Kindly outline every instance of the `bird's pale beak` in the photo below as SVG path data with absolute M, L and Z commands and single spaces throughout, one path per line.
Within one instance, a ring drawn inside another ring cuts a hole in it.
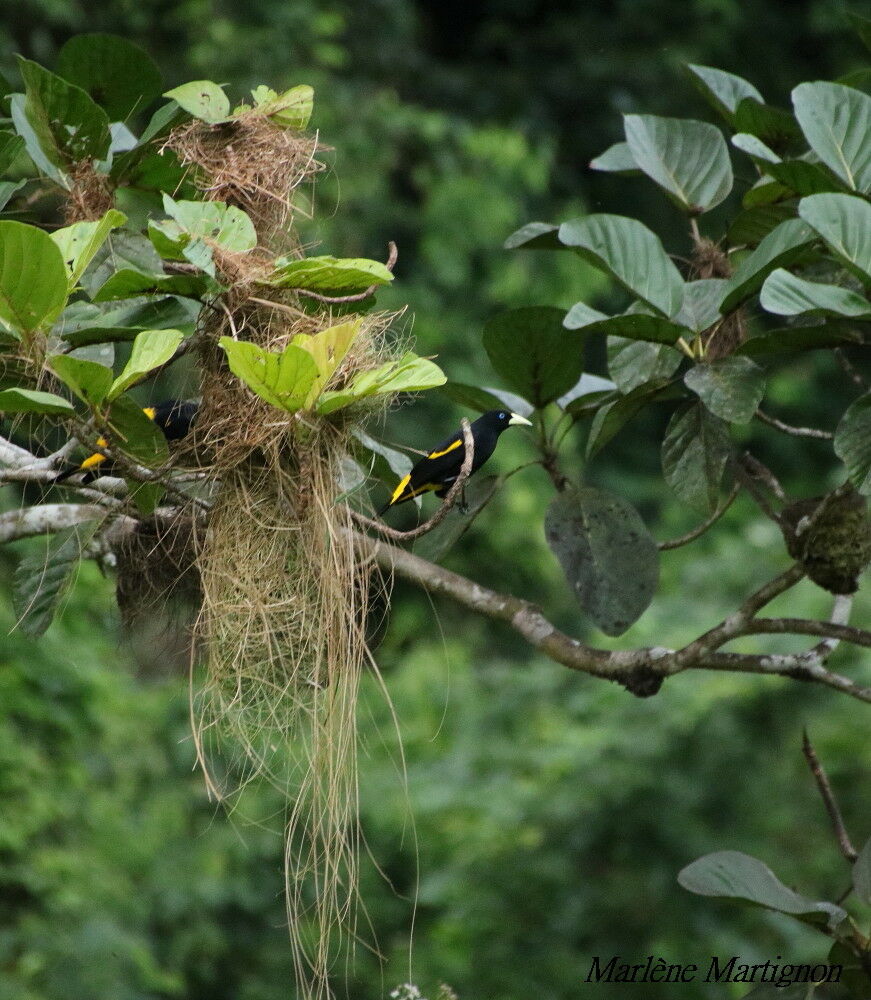
M 508 421 L 509 425 L 523 425 L 532 426 L 532 422 L 520 415 L 512 412 Z

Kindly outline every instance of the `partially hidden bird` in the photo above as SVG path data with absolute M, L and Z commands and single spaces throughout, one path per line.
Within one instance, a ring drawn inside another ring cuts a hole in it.
M 175 441 L 184 438 L 190 431 L 195 421 L 199 407 L 197 402 L 169 399 L 155 405 L 143 407 L 143 413 L 159 427 L 168 441 Z M 98 451 L 90 455 L 79 464 L 58 474 L 53 481 L 56 485 L 79 473 L 83 474 L 82 482 L 88 482 L 110 473 L 111 464 L 107 456 Z M 100 436 L 96 442 L 97 448 L 108 448 L 110 443 L 107 438 Z
M 464 433 L 460 430 L 430 450 L 397 485 L 390 499 L 378 512 L 379 517 L 391 507 L 406 502 L 426 492 L 434 492 L 440 498 L 444 497 L 458 477 L 465 458 Z M 474 445 L 474 453 L 470 476 L 480 469 L 493 453 L 501 433 L 512 425 L 531 425 L 530 421 L 521 415 L 505 410 L 493 410 L 485 413 L 469 425 Z

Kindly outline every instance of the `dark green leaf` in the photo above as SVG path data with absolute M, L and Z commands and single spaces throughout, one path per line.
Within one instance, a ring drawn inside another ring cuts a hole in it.
M 631 292 L 666 317 L 674 316 L 680 309 L 683 299 L 683 280 L 678 270 L 666 253 L 658 237 L 639 221 L 626 217 L 604 214 L 596 214 L 564 223 L 559 228 L 559 239 L 564 245 L 575 248 L 580 255 L 611 276 Z
M 752 419 L 765 393 L 765 374 L 750 358 L 735 355 L 699 364 L 689 370 L 684 377 L 685 384 L 702 399 L 706 407 L 714 414 L 729 422 L 746 423 Z
M 133 340 L 142 329 L 179 329 L 192 334 L 199 310 L 198 305 L 192 301 L 168 297 L 159 301 L 145 297 L 117 303 L 94 304 L 83 301 L 74 302 L 64 310 L 54 327 L 54 332 L 72 345 L 79 347 L 97 343 Z
M 783 269 L 777 269 L 767 277 L 760 294 L 760 304 L 766 311 L 778 315 L 793 316 L 811 313 L 821 313 L 846 317 L 871 319 L 871 303 L 862 295 L 849 289 L 834 285 L 807 281 Z
M 155 276 L 128 269 L 121 269 L 109 278 L 93 296 L 93 301 L 97 303 L 136 297 L 147 294 L 167 296 L 172 295 L 186 296 L 199 299 L 205 295 L 217 293 L 222 288 L 206 274 L 188 274 Z
M 678 883 L 689 891 L 699 895 L 742 900 L 779 912 L 789 914 L 816 924 L 822 924 L 833 930 L 847 919 L 846 911 L 831 903 L 814 901 L 787 888 L 762 861 L 740 852 L 722 851 L 703 856 L 684 868 L 678 875 Z
M 853 88 L 834 83 L 818 81 L 799 84 L 793 91 L 792 96 L 796 116 L 810 146 L 823 162 L 851 189 L 866 193 L 871 189 L 871 143 L 868 138 L 871 131 L 871 97 Z
M 65 399 L 56 395 L 40 391 L 14 387 L 0 390 L 0 412 L 10 413 L 15 412 L 29 412 L 68 416 L 72 416 L 75 412 L 73 406 Z
M 850 478 L 862 494 L 867 495 L 871 494 L 871 393 L 867 393 L 852 403 L 843 416 L 835 432 L 834 443 L 834 451 L 845 464 Z
M 46 536 L 44 545 L 21 560 L 15 572 L 12 595 L 14 608 L 20 629 L 30 637 L 37 638 L 43 634 L 52 622 L 60 602 L 68 590 L 84 550 L 93 537 L 99 525 L 97 520 L 85 522 L 63 530 L 52 536 Z
M 636 176 L 642 173 L 634 158 L 628 142 L 618 142 L 610 147 L 597 157 L 590 161 L 589 168 L 605 172 L 616 173 L 625 176 Z
M 112 448 L 122 451 L 137 463 L 153 469 L 163 464 L 168 458 L 168 448 L 166 439 L 155 423 L 144 414 L 140 405 L 127 396 L 121 396 L 113 402 L 109 410 L 108 423 Z M 150 514 L 158 504 L 164 490 L 158 483 L 143 483 L 130 479 L 127 484 L 140 513 L 144 515 Z
M 506 406 L 505 397 L 510 394 L 496 390 L 488 389 L 452 381 L 448 381 L 440 387 L 440 391 L 450 399 L 459 404 L 482 413 L 494 409 L 500 409 Z M 526 417 L 535 408 L 529 403 L 521 399 L 525 406 L 520 408 L 508 405 L 509 409 Z M 516 401 L 521 397 L 513 396 Z
M 767 172 L 779 182 L 797 195 L 802 196 L 825 192 L 839 191 L 843 190 L 844 185 L 827 170 L 818 164 L 808 162 L 804 160 L 784 160 L 779 163 L 769 165 Z
M 863 342 L 863 338 L 860 333 L 851 326 L 830 321 L 822 325 L 785 327 L 778 328 L 750 338 L 738 346 L 735 353 L 752 357 L 763 357 L 794 354 L 816 349 L 824 349 Z
M 6 131 L 0 131 L 0 174 L 4 173 L 14 161 L 19 154 L 25 147 L 24 139 L 12 132 Z
M 531 222 L 512 233 L 505 241 L 503 245 L 505 249 L 564 249 L 557 236 L 559 226 L 541 222 Z
M 855 11 L 847 10 L 846 12 L 852 26 L 868 49 L 871 50 L 871 19 Z
M 491 500 L 504 482 L 504 476 L 479 476 L 464 485 L 465 510 L 461 511 L 456 504 L 439 525 L 414 543 L 414 554 L 431 562 L 439 563 L 471 526 L 474 520 Z
M 567 487 L 550 503 L 545 520 L 546 540 L 556 556 L 579 603 L 604 633 L 613 636 L 621 635 L 637 620 L 650 603 L 658 584 L 659 556 L 657 547 L 636 510 L 622 498 L 598 489 Z
M 787 205 L 775 204 L 771 205 L 759 205 L 743 210 L 733 219 L 727 234 L 728 243 L 732 246 L 739 246 L 744 244 L 756 245 L 782 222 L 787 219 L 795 216 L 796 212 L 795 208 Z
M 785 267 L 799 259 L 816 240 L 816 234 L 810 225 L 798 219 L 787 219 L 779 225 L 761 241 L 754 251 L 745 258 L 728 282 L 720 309 L 725 314 L 731 311 L 756 292 L 770 273 L 778 267 Z
M 525 307 L 500 314 L 489 320 L 484 327 L 483 343 L 494 369 L 511 387 L 540 408 L 559 397 L 575 384 L 583 369 L 583 341 L 579 335 L 567 332 L 563 325 L 563 311 L 552 307 Z
M 136 233 L 121 230 L 111 233 L 82 277 L 81 283 L 91 299 L 107 281 L 118 271 L 127 269 L 159 278 L 164 276 L 161 259 L 148 239 Z
M 751 96 L 740 101 L 735 111 L 733 123 L 736 131 L 755 135 L 778 154 L 783 155 L 788 151 L 801 148 L 803 137 L 800 129 L 794 118 L 788 111 L 762 103 Z
M 719 278 L 693 280 L 685 284 L 684 304 L 674 321 L 697 333 L 706 331 L 722 318 L 719 309 L 719 304 L 725 293 L 728 280 Z
M 717 508 L 721 484 L 731 448 L 728 426 L 699 403 L 689 403 L 674 412 L 668 425 L 662 445 L 662 463 L 664 478 L 681 500 L 706 513 L 711 513 Z
M 113 374 L 111 369 L 101 364 L 67 355 L 58 355 L 48 359 L 50 367 L 65 385 L 77 396 L 90 406 L 95 407 L 99 406 L 107 396 L 112 383 Z
M 625 115 L 624 120 L 625 134 L 631 155 L 638 167 L 668 193 L 686 211 L 695 216 L 714 207 L 727 197 L 733 186 L 733 174 L 725 141 L 719 129 L 706 122 L 645 115 Z
M 592 457 L 620 431 L 632 418 L 649 404 L 655 401 L 671 398 L 681 398 L 684 393 L 680 386 L 646 384 L 611 402 L 607 402 L 596 409 L 587 442 L 586 453 L 588 458 Z
M 817 194 L 802 199 L 799 205 L 799 215 L 814 229 L 841 260 L 866 283 L 871 283 L 871 206 L 862 198 L 845 194 Z
M 778 203 L 786 199 L 792 198 L 794 193 L 786 186 L 768 175 L 764 175 L 743 195 L 742 204 L 745 208 L 750 208 Z
M 67 298 L 67 273 L 60 250 L 48 234 L 36 227 L 17 222 L 0 220 L 0 318 L 20 332 L 28 333 L 53 321 L 62 310 Z
M 135 113 L 140 113 L 161 93 L 162 77 L 155 63 L 142 49 L 121 37 L 107 34 L 93 33 L 72 36 L 62 47 L 58 55 L 58 74 L 87 92 L 94 101 L 105 109 L 110 120 L 114 122 L 126 121 Z
M 0 182 L 0 211 L 6 208 L 7 204 L 15 194 L 25 186 L 27 180 L 23 180 L 16 182 Z
M 106 158 L 110 143 L 109 120 L 107 115 L 82 89 L 51 73 L 36 63 L 18 56 L 19 68 L 25 84 L 26 94 L 24 113 L 32 129 L 44 157 L 56 167 L 63 169 L 84 160 L 102 160 Z
M 759 103 L 764 103 L 763 97 L 753 85 L 739 76 L 717 69 L 701 65 L 689 64 L 685 67 L 690 78 L 700 92 L 718 112 L 731 122 L 740 101 L 750 97 Z
M 661 382 L 669 378 L 677 369 L 682 361 L 680 353 L 667 345 L 627 339 L 621 337 L 609 336 L 607 342 L 608 367 L 609 373 L 621 392 L 625 394 L 650 381 Z
M 586 335 L 593 334 L 601 334 L 635 340 L 672 345 L 682 336 L 691 336 L 690 331 L 677 323 L 644 313 L 626 313 L 616 316 L 581 323 L 575 305 L 565 317 L 563 324 L 567 329 L 577 329 Z

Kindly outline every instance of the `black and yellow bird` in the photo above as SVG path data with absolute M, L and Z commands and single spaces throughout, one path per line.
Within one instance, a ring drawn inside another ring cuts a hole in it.
M 393 506 L 410 500 L 426 492 L 434 492 L 439 497 L 444 497 L 459 475 L 465 456 L 463 432 L 460 430 L 427 453 L 398 484 L 388 502 L 378 512 L 379 517 Z M 512 425 L 532 425 L 529 420 L 518 414 L 505 410 L 493 410 L 485 413 L 469 425 L 474 444 L 474 455 L 470 475 L 480 469 L 493 453 L 501 433 Z
M 154 421 L 161 430 L 168 441 L 175 441 L 183 438 L 190 432 L 198 412 L 199 404 L 195 402 L 170 399 L 152 406 L 143 407 L 144 414 Z M 106 455 L 98 451 L 88 456 L 80 464 L 62 472 L 55 477 L 53 481 L 56 485 L 79 473 L 83 474 L 82 482 L 88 482 L 110 473 L 110 462 Z M 96 442 L 98 448 L 109 448 L 109 441 L 104 437 L 99 437 Z

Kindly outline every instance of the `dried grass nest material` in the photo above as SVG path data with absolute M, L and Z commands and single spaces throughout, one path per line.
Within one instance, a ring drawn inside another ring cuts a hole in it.
M 77 163 L 69 170 L 70 188 L 66 193 L 64 204 L 64 219 L 66 225 L 84 221 L 98 221 L 114 206 L 114 192 L 107 175 L 96 171 L 90 161 L 85 160 Z
M 183 167 L 192 167 L 192 180 L 209 200 L 220 201 L 242 208 L 251 217 L 262 243 L 268 243 L 279 230 L 287 230 L 293 212 L 292 195 L 302 182 L 325 168 L 315 155 L 321 147 L 316 137 L 276 126 L 260 113 L 248 112 L 225 123 L 210 125 L 198 120 L 190 121 L 172 131 L 163 147 L 174 151 Z

